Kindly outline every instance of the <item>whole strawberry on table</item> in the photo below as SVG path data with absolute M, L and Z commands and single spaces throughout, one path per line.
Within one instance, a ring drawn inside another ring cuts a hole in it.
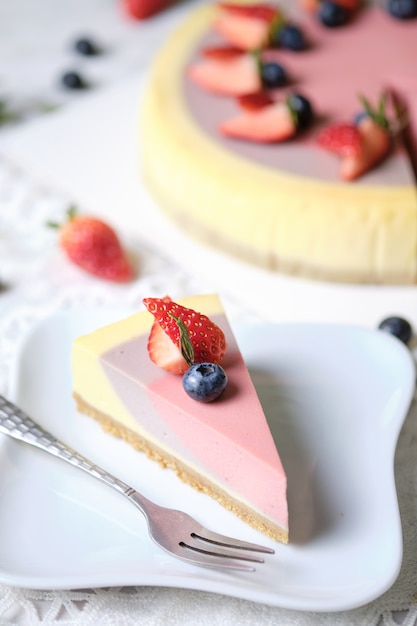
M 75 207 L 71 206 L 67 212 L 67 220 L 62 224 L 48 222 L 48 226 L 59 229 L 59 242 L 61 248 L 72 262 L 85 271 L 99 278 L 119 283 L 124 283 L 133 279 L 134 273 L 132 265 L 114 229 L 105 222 L 95 217 L 86 215 L 78 215 Z

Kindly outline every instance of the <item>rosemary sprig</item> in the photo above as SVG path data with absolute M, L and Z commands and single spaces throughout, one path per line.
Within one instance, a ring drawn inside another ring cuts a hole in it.
M 194 361 L 194 350 L 189 334 L 188 330 L 181 318 L 175 316 L 169 311 L 169 315 L 174 319 L 177 324 L 179 331 L 180 336 L 179 339 L 179 347 L 181 351 L 182 355 L 189 366 L 193 365 Z

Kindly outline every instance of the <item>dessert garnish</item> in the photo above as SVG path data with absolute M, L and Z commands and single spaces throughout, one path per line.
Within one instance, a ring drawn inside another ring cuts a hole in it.
M 274 61 L 264 61 L 260 51 L 245 52 L 233 46 L 227 45 L 211 46 L 203 49 L 202 54 L 203 59 L 191 65 L 188 72 L 189 77 L 201 87 L 208 90 L 222 95 L 233 96 L 257 92 L 263 88 L 272 89 L 285 86 L 288 82 L 287 72 L 281 64 Z
M 391 334 L 407 345 L 411 339 L 413 335 L 413 330 L 411 325 L 409 321 L 401 317 L 397 316 L 391 316 L 381 321 L 377 328 Z
M 249 52 L 245 52 L 238 48 L 227 45 L 205 48 L 202 53 L 203 58 L 190 66 L 187 71 L 190 79 L 204 89 L 226 96 L 233 96 L 260 91 L 262 83 L 257 56 Z
M 170 297 L 158 298 L 149 297 L 143 300 L 145 307 L 155 318 L 148 341 L 148 352 L 151 359 L 154 363 L 166 371 L 183 376 L 183 388 L 193 398 L 202 402 L 210 402 L 217 398 L 224 390 L 228 382 L 226 373 L 219 364 L 225 355 L 226 341 L 223 331 L 205 315 L 172 301 Z
M 303 7 L 311 12 L 315 12 L 318 18 L 323 25 L 330 28 L 335 28 L 343 26 L 349 22 L 353 13 L 359 8 L 362 3 L 362 0 L 302 0 Z
M 306 42 L 302 30 L 296 25 L 286 20 L 281 10 L 271 4 L 237 4 L 220 1 L 218 15 L 214 23 L 214 29 L 232 44 L 244 50 L 251 50 L 269 47 L 280 47 L 295 51 L 306 49 Z
M 317 144 L 323 148 L 340 156 L 341 158 L 340 176 L 343 180 L 350 181 L 354 180 L 373 168 L 385 158 L 389 152 L 391 145 L 391 126 L 386 114 L 386 96 L 382 95 L 375 109 L 364 96 L 359 96 L 364 109 L 356 117 L 354 123 L 337 123 L 326 126 L 319 132 L 316 138 Z
M 78 215 L 75 207 L 71 206 L 67 212 L 67 221 L 63 224 L 52 222 L 47 223 L 51 227 L 59 229 L 59 242 L 62 249 L 70 260 L 85 271 L 99 278 L 119 283 L 131 281 L 134 274 L 131 264 L 114 229 L 102 220 L 92 216 Z
M 302 95 L 294 92 L 283 100 L 276 101 L 264 94 L 249 94 L 241 96 L 238 101 L 241 110 L 239 114 L 221 123 L 219 129 L 225 136 L 261 143 L 272 143 L 284 141 L 292 137 L 299 131 L 307 127 L 313 118 L 313 112 L 309 100 Z
M 417 17 L 417 0 L 389 0 L 388 5 L 388 10 L 390 14 L 394 17 L 398 19 L 409 19 Z

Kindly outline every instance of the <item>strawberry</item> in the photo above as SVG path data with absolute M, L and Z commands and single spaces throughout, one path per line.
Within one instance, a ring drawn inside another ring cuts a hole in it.
M 362 138 L 362 149 L 357 155 L 349 155 L 342 159 L 340 175 L 343 180 L 350 181 L 356 179 L 374 167 L 385 158 L 389 151 L 391 142 L 388 130 L 382 126 L 371 117 L 368 116 L 361 119 L 358 125 L 358 128 Z
M 296 126 L 290 111 L 285 102 L 276 102 L 255 110 L 246 110 L 237 116 L 226 121 L 221 124 L 219 130 L 225 135 L 231 137 L 238 138 L 260 143 L 270 143 L 283 141 L 293 136 L 296 132 Z
M 292 94 L 284 101 L 266 102 L 264 107 L 248 106 L 249 98 L 243 99 L 243 111 L 235 117 L 225 121 L 220 126 L 220 132 L 227 136 L 262 143 L 271 143 L 284 141 L 295 135 L 298 129 L 305 127 L 311 122 L 312 112 L 309 100 L 298 94 Z
M 214 46 L 203 49 L 202 54 L 203 60 L 191 66 L 188 70 L 188 76 L 200 86 L 207 90 L 223 95 L 230 95 L 239 96 L 259 92 L 264 87 L 268 89 L 280 88 L 288 84 L 288 78 L 285 68 L 281 65 L 273 61 L 264 61 L 259 51 L 246 53 L 233 46 Z
M 190 79 L 204 89 L 223 95 L 233 96 L 260 91 L 262 84 L 256 55 L 239 51 L 234 47 L 220 46 L 217 50 L 213 47 L 203 52 L 203 59 L 187 68 Z
M 280 14 L 279 10 L 271 4 L 264 3 L 254 4 L 240 4 L 229 2 L 219 2 L 218 5 L 219 9 L 231 14 L 255 18 L 270 23 L 276 16 Z
M 320 1 L 321 0 L 300 0 L 301 7 L 305 10 L 310 13 L 314 13 L 317 11 Z
M 362 136 L 357 126 L 353 124 L 343 123 L 339 123 L 329 125 L 323 128 L 317 136 L 316 140 L 319 146 L 333 153 L 343 156 L 354 156 L 359 154 L 362 148 Z
M 192 363 L 207 362 L 218 363 L 223 359 L 226 348 L 226 341 L 223 331 L 205 315 L 176 303 L 166 296 L 165 298 L 145 298 L 143 302 L 148 311 L 154 315 L 155 319 L 148 341 L 148 350 L 150 357 L 153 362 L 167 371 L 177 374 L 183 374 Z
M 280 20 L 280 12 L 274 6 L 267 4 L 256 4 L 242 5 L 230 3 L 219 3 L 219 12 L 217 18 L 214 23 L 214 29 L 230 43 L 244 50 L 258 49 L 267 45 L 271 26 L 275 21 Z
M 94 217 L 88 216 L 78 216 L 73 206 L 68 211 L 68 221 L 63 225 L 48 223 L 53 227 L 59 228 L 59 239 L 61 247 L 71 261 L 87 272 L 100 278 L 115 282 L 129 282 L 133 277 L 133 269 L 114 230 L 106 223 Z
M 349 10 L 350 11 L 354 11 L 359 8 L 362 3 L 362 0 L 332 0 L 337 4 Z M 318 10 L 321 0 L 301 0 L 301 4 L 302 8 L 309 12 L 315 12 Z
M 345 8 L 351 11 L 354 11 L 358 9 L 362 3 L 362 0 L 334 0 L 336 3 Z
M 142 20 L 152 16 L 173 4 L 175 0 L 121 0 L 121 6 L 126 15 L 134 19 Z
M 286 21 L 281 11 L 277 8 L 268 4 L 259 4 L 240 5 L 229 3 L 219 3 L 219 15 L 214 23 L 214 29 L 231 44 L 245 51 L 258 50 L 268 47 L 282 47 L 296 51 L 303 50 L 306 46 L 304 35 L 298 26 Z
M 203 57 L 209 59 L 213 59 L 217 61 L 231 61 L 235 60 L 240 57 L 244 54 L 242 50 L 236 46 L 226 45 L 217 45 L 215 46 L 209 46 L 203 49 L 201 53 Z
M 389 151 L 391 143 L 390 125 L 385 112 L 385 97 L 381 98 L 375 110 L 366 99 L 361 97 L 364 108 L 363 112 L 358 116 L 356 126 L 349 124 L 343 124 L 333 125 L 324 129 L 317 138 L 319 145 L 341 156 L 340 176 L 343 180 L 351 181 L 356 179 L 374 167 L 385 158 Z
M 244 94 L 238 98 L 238 102 L 241 108 L 248 111 L 257 111 L 265 107 L 274 103 L 273 99 L 267 92 L 262 91 L 250 94 Z

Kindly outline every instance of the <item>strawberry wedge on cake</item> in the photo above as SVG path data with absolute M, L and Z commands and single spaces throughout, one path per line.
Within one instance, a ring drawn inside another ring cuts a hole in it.
M 288 514 L 286 492 L 286 476 L 263 410 L 219 298 L 215 295 L 191 296 L 174 303 L 170 298 L 146 298 L 144 302 L 146 309 L 75 340 L 72 354 L 73 394 L 79 411 L 97 419 L 104 429 L 113 435 L 122 438 L 163 466 L 174 470 L 181 479 L 196 489 L 209 495 L 253 527 L 275 540 L 286 543 L 288 539 Z

